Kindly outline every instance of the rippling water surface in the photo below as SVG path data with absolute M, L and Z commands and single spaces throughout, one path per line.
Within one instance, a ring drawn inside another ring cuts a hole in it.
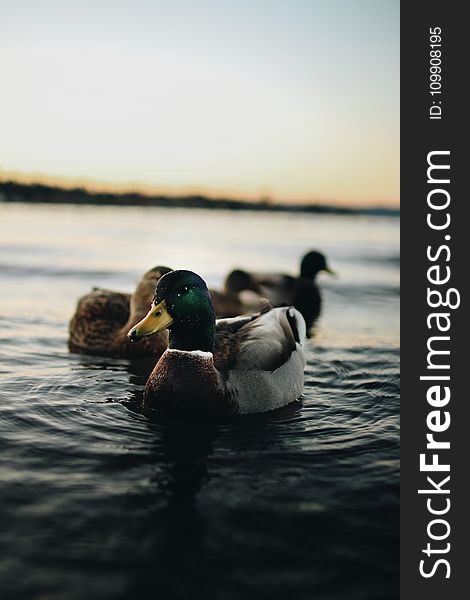
M 0 450 L 1 454 L 0 587 L 4 598 L 60 600 L 159 598 L 163 600 L 265 598 L 375 600 L 398 597 L 398 360 L 398 222 L 395 218 L 269 214 L 129 208 L 0 205 L 2 236 L 0 243 Z M 71 354 L 67 348 L 67 324 L 78 298 L 95 285 L 130 292 L 143 272 L 157 264 L 198 271 L 211 286 L 221 286 L 225 273 L 234 266 L 296 272 L 300 255 L 312 247 L 324 250 L 339 278 L 319 277 L 324 294 L 324 311 L 313 339 L 307 342 L 306 386 L 302 400 L 278 412 L 216 422 L 170 419 L 141 410 L 142 390 L 152 364 L 142 361 Z

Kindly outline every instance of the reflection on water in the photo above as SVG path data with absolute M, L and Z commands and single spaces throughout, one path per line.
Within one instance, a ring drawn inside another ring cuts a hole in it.
M 398 223 L 395 219 L 91 207 L 37 207 L 0 205 L 4 233 L 0 251 L 2 294 L 0 309 L 1 450 L 0 586 L 6 597 L 55 599 L 138 598 L 151 594 L 165 598 L 238 598 L 279 597 L 344 599 L 395 598 L 398 594 Z M 238 417 L 219 422 L 175 420 L 141 409 L 142 390 L 153 362 L 69 354 L 67 347 L 67 323 L 78 297 L 97 284 L 128 292 L 146 269 L 158 263 L 197 270 L 212 285 L 220 285 L 227 270 L 236 266 L 293 272 L 302 253 L 313 246 L 325 251 L 339 276 L 336 280 L 321 277 L 325 308 L 314 338 L 307 343 L 306 389 L 302 400 L 272 414 Z

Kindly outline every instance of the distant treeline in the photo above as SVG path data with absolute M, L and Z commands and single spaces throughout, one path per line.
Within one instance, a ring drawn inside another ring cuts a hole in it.
M 90 205 L 123 206 L 138 206 L 219 209 L 261 211 L 277 211 L 343 214 L 361 214 L 398 216 L 399 210 L 384 208 L 363 208 L 357 209 L 316 204 L 307 205 L 297 204 L 276 203 L 269 200 L 245 201 L 221 198 L 210 198 L 200 195 L 171 196 L 157 195 L 153 196 L 141 194 L 136 192 L 126 193 L 111 193 L 91 192 L 83 188 L 68 189 L 40 184 L 24 184 L 12 181 L 0 182 L 0 201 L 7 202 Z

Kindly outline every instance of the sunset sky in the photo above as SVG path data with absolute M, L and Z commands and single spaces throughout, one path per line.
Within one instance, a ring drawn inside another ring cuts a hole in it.
M 309 201 L 356 205 L 399 205 L 399 0 L 176 0 L 172 2 L 156 0 L 6 0 L 1 3 L 0 32 L 0 179 L 20 175 L 90 182 L 177 193 L 187 191 L 246 198 L 270 197 L 276 200 Z

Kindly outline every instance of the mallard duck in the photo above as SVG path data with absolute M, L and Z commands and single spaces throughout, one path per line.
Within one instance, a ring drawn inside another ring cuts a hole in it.
M 253 273 L 237 270 L 232 271 L 227 277 L 225 283 L 225 288 L 230 289 L 232 294 L 240 293 L 245 289 L 258 289 L 259 294 L 269 299 L 273 306 L 293 306 L 300 311 L 305 320 L 308 332 L 321 312 L 321 295 L 315 279 L 320 270 L 331 274 L 335 274 L 328 266 L 324 255 L 317 251 L 310 251 L 301 259 L 300 273 L 297 277 L 285 274 Z
M 98 288 L 82 297 L 78 302 L 77 309 L 69 324 L 69 347 L 71 351 L 90 354 L 115 355 L 136 355 L 161 356 L 167 346 L 168 336 L 165 332 L 146 340 L 139 346 L 130 343 L 127 334 L 130 328 L 138 322 L 145 316 L 152 301 L 156 285 L 161 276 L 171 270 L 166 267 L 158 266 L 145 273 L 132 295 Z
M 299 398 L 303 389 L 303 374 L 305 359 L 302 345 L 305 334 L 305 324 L 301 314 L 292 307 L 274 308 L 268 307 L 263 313 L 216 321 L 213 303 L 205 282 L 199 275 L 191 271 L 177 270 L 162 276 L 157 285 L 151 308 L 146 317 L 129 331 L 129 337 L 133 342 L 168 328 L 169 332 L 169 345 L 149 377 L 144 390 L 144 401 L 147 406 L 163 409 L 173 414 L 191 415 L 220 415 L 258 413 L 280 408 Z

